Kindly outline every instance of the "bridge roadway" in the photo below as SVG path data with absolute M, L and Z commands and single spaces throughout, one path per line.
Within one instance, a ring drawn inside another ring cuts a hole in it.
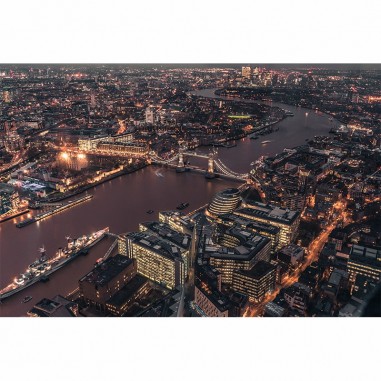
M 200 158 L 209 159 L 210 157 L 210 156 L 202 154 L 195 152 L 188 151 L 184 151 L 183 153 L 182 151 L 183 156 L 188 156 Z
M 239 182 L 246 183 L 246 179 L 236 177 L 236 176 L 220 173 L 214 172 L 213 174 L 217 175 L 220 178 L 222 178 L 230 180 L 234 180 Z M 198 167 L 194 166 L 187 165 L 183 167 L 187 170 L 205 175 L 207 171 Z M 175 164 L 167 163 L 157 162 L 154 160 L 151 162 L 157 165 L 162 165 L 166 167 L 177 169 L 179 165 Z

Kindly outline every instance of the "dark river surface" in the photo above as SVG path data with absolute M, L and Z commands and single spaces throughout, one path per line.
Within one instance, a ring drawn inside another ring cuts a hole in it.
M 0 288 L 4 287 L 38 257 L 38 250 L 43 244 L 51 256 L 58 248 L 66 245 L 65 236 L 78 237 L 108 226 L 113 234 L 138 230 L 139 222 L 158 219 L 158 211 L 175 209 L 180 202 L 190 202 L 188 212 L 208 203 L 214 194 L 223 188 L 241 185 L 237 182 L 221 179 L 207 180 L 200 174 L 190 172 L 178 174 L 172 169 L 151 166 L 131 174 L 123 176 L 97 186 L 87 193 L 94 195 L 92 199 L 44 220 L 19 229 L 14 225 L 25 217 L 22 216 L 0 224 Z M 295 117 L 289 117 L 277 124 L 280 130 L 255 140 L 247 138 L 239 140 L 235 148 L 219 148 L 218 157 L 232 170 L 242 173 L 249 171 L 251 162 L 263 155 L 272 155 L 288 148 L 302 144 L 316 135 L 327 135 L 330 128 L 340 122 L 330 121 L 327 115 L 310 110 L 272 102 L 271 105 L 282 107 L 294 113 Z M 33 305 L 43 297 L 53 297 L 58 294 L 65 296 L 78 286 L 78 280 L 92 268 L 96 260 L 104 255 L 114 239 L 107 237 L 89 251 L 87 256 L 79 257 L 50 276 L 50 281 L 46 283 L 37 283 L 4 301 L 0 306 L 0 316 L 24 316 Z M 213 89 L 197 91 L 198 96 L 214 97 Z M 205 160 L 190 158 L 191 164 L 199 164 L 206 168 L 207 164 Z M 21 300 L 27 295 L 33 296 L 32 300 L 24 304 Z M 209 152 L 208 146 L 197 150 L 201 152 Z M 156 212 L 150 215 L 146 213 L 150 208 Z M 269 144 L 260 144 L 265 140 L 271 140 Z

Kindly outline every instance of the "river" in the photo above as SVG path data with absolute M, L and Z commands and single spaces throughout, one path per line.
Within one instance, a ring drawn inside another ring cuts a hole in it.
M 24 216 L 0 224 L 0 288 L 5 287 L 37 257 L 38 250 L 43 244 L 49 255 L 55 252 L 57 248 L 66 244 L 65 236 L 77 237 L 108 226 L 113 234 L 137 230 L 139 222 L 158 219 L 158 211 L 173 209 L 182 202 L 189 202 L 190 206 L 186 211 L 195 209 L 209 202 L 214 194 L 223 188 L 240 185 L 236 182 L 219 179 L 207 180 L 200 174 L 188 172 L 177 174 L 174 170 L 150 166 L 139 171 L 123 176 L 102 184 L 87 192 L 95 196 L 90 200 L 39 222 L 20 229 L 15 226 Z M 237 172 L 248 172 L 252 161 L 263 155 L 272 155 L 288 148 L 305 143 L 306 139 L 312 138 L 316 135 L 326 135 L 332 126 L 340 123 L 336 121 L 330 121 L 327 115 L 310 110 L 277 103 L 271 105 L 282 107 L 294 113 L 295 117 L 289 117 L 278 123 L 279 131 L 262 137 L 257 140 L 252 140 L 247 137 L 238 141 L 236 148 L 219 148 L 219 157 L 228 167 Z M 92 268 L 96 260 L 104 254 L 114 239 L 106 238 L 89 251 L 87 257 L 79 257 L 69 264 L 52 275 L 48 283 L 38 283 L 4 301 L 0 306 L 0 316 L 24 316 L 33 305 L 43 297 L 52 297 L 58 294 L 65 295 L 78 286 L 78 280 Z M 215 97 L 213 88 L 196 92 L 198 96 Z M 25 304 L 20 301 L 28 294 L 34 298 Z M 192 164 L 198 162 L 206 168 L 206 162 L 191 158 Z M 199 151 L 208 152 L 209 147 L 202 147 Z M 261 145 L 262 140 L 272 140 L 267 144 Z M 150 209 L 156 211 L 150 215 L 145 212 Z
M 248 137 L 240 139 L 237 143 L 237 147 L 233 148 L 218 147 L 218 156 L 228 167 L 234 171 L 241 173 L 247 172 L 251 162 L 262 156 L 270 156 L 282 152 L 284 148 L 290 148 L 307 143 L 305 139 L 310 139 L 317 135 L 328 135 L 331 128 L 339 126 L 341 123 L 334 119 L 330 120 L 330 116 L 319 111 L 298 107 L 276 102 L 266 102 L 250 100 L 239 100 L 246 103 L 257 103 L 264 104 L 288 110 L 292 112 L 294 116 L 285 118 L 273 127 L 280 129 L 271 134 L 260 136 L 255 140 Z M 190 93 L 198 96 L 229 101 L 237 101 L 237 99 L 214 95 L 215 89 L 205 89 Z M 207 147 L 202 147 L 197 151 L 204 152 L 211 150 Z M 262 144 L 262 141 L 271 141 L 266 144 Z

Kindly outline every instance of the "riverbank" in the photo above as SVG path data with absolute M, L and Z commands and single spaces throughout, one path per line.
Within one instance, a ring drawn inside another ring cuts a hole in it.
M 147 163 L 143 163 L 141 164 L 140 164 L 136 167 L 131 169 L 131 168 L 121 170 L 121 171 L 105 177 L 98 181 L 85 186 L 69 194 L 65 194 L 61 196 L 54 198 L 50 198 L 40 202 L 58 202 L 72 197 L 80 194 L 101 184 L 119 177 L 125 175 L 133 173 L 146 167 L 150 164 Z
M 242 101 L 250 101 L 256 103 L 261 103 L 266 104 L 270 102 L 279 103 L 284 103 L 281 101 L 275 100 L 271 97 L 271 93 L 266 96 L 266 98 L 259 99 L 251 98 L 243 98 L 239 96 L 231 96 L 221 95 L 221 92 L 226 89 L 222 88 L 223 89 L 214 89 L 214 93 L 218 98 L 216 99 L 234 100 L 234 99 Z M 294 107 L 302 108 L 316 112 L 319 112 L 329 117 L 334 119 L 343 125 L 347 123 L 338 119 L 337 120 L 337 116 L 326 110 L 315 108 L 311 106 L 305 105 L 300 105 L 299 103 L 291 101 L 283 104 Z
M 7 217 L 1 219 L 0 217 L 0 223 L 5 222 L 14 218 L 18 217 L 27 213 L 31 210 L 27 209 L 26 210 L 20 211 L 13 214 Z

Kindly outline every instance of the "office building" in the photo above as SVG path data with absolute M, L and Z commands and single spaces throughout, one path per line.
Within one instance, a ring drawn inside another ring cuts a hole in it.
M 290 244 L 285 246 L 280 250 L 276 254 L 276 258 L 278 263 L 284 265 L 288 269 L 289 273 L 296 270 L 302 263 L 304 255 L 304 248 L 294 244 Z
M 159 221 L 168 224 L 172 229 L 177 231 L 183 233 L 191 235 L 193 232 L 194 225 L 194 221 L 189 217 L 178 211 L 160 211 L 159 214 Z
M 125 235 L 127 252 L 128 257 L 136 259 L 137 263 L 137 270 L 140 274 L 153 281 L 167 288 L 172 289 L 184 284 L 185 278 L 185 268 L 184 257 L 186 257 L 186 250 L 182 249 L 168 241 L 163 239 L 152 233 L 148 232 L 132 232 Z
M 271 293 L 275 288 L 276 267 L 268 262 L 260 261 L 255 264 L 251 270 L 238 270 L 234 271 L 233 276 L 232 288 L 237 291 L 249 296 L 254 302 L 258 302 L 262 300 L 266 294 Z
M 303 317 L 306 313 L 310 296 L 310 289 L 306 286 L 302 284 L 298 283 L 294 283 L 293 285 L 283 290 L 283 295 L 285 300 L 291 309 L 298 311 Z
M 106 310 L 106 302 L 127 284 L 137 273 L 137 263 L 135 259 L 128 258 L 125 256 L 119 254 L 108 258 L 103 262 L 98 265 L 91 271 L 79 280 L 79 289 L 80 297 L 88 304 L 102 311 Z
M 194 302 L 199 308 L 202 316 L 209 317 L 229 317 L 229 311 L 232 307 L 228 297 L 227 297 L 219 291 L 215 289 L 210 289 L 206 287 L 199 287 L 195 286 L 195 298 Z
M 225 226 L 230 227 L 235 226 L 242 229 L 246 230 L 250 232 L 257 233 L 263 236 L 268 237 L 271 241 L 272 252 L 274 252 L 278 246 L 279 242 L 280 228 L 275 226 L 257 221 L 252 220 L 235 214 L 226 214 L 220 216 L 216 218 L 216 222 Z
M 231 228 L 219 235 L 216 245 L 208 244 L 205 247 L 205 255 L 209 257 L 210 265 L 216 268 L 221 274 L 223 283 L 232 284 L 234 270 L 250 270 L 259 260 L 269 261 L 271 249 L 271 242 L 269 238 L 260 235 L 235 228 Z
M 20 199 L 18 194 L 19 193 L 14 190 L 14 188 L 8 185 L 4 184 L 0 184 L 0 218 L 2 217 L 6 217 L 7 215 L 12 213 L 17 210 L 20 204 Z
M 115 135 L 104 135 L 96 136 L 89 138 L 80 138 L 78 141 L 78 148 L 83 151 L 96 151 L 99 145 L 107 143 L 111 144 L 124 143 L 122 144 L 128 143 L 132 143 L 134 139 L 134 134 L 131 132 L 126 132 L 121 134 Z
M 106 310 L 115 316 L 123 316 L 132 307 L 134 303 L 142 298 L 150 289 L 149 284 L 146 278 L 138 274 L 136 274 L 126 285 L 109 299 L 106 303 Z
M 99 143 L 97 147 L 97 152 L 101 153 L 118 154 L 122 155 L 122 156 L 126 155 L 137 156 L 142 156 L 148 153 L 149 149 L 148 144 L 134 142 L 124 143 L 120 142 L 112 143 L 104 142 L 106 143 Z
M 299 212 L 281 208 L 271 205 L 258 202 L 252 202 L 250 203 L 246 203 L 244 207 L 236 210 L 234 214 L 256 221 L 272 225 L 280 228 L 279 243 L 277 249 L 278 249 L 293 242 L 296 237 L 300 220 L 300 214 Z
M 74 317 L 78 316 L 78 305 L 75 303 L 59 295 L 58 295 L 51 299 L 44 298 L 39 301 L 32 309 L 27 312 L 27 315 L 31 317 Z
M 148 124 L 154 124 L 155 120 L 155 111 L 153 107 L 148 107 L 145 112 L 145 122 Z
M 184 269 L 186 276 L 191 265 L 190 261 L 191 255 L 190 251 L 191 249 L 191 236 L 187 234 L 184 234 L 172 229 L 169 224 L 154 221 L 152 222 L 139 223 L 139 231 L 142 232 L 147 231 L 156 235 L 168 241 L 179 249 L 184 263 Z
M 352 245 L 347 265 L 347 269 L 350 275 L 350 281 L 355 282 L 357 274 L 363 275 L 377 282 L 381 281 L 381 250 L 374 248 L 357 245 Z
M 209 216 L 214 217 L 233 212 L 237 207 L 240 201 L 240 191 L 235 188 L 228 188 L 217 193 L 213 198 L 210 204 L 208 205 L 206 213 Z
M 251 77 L 251 67 L 247 66 L 246 67 L 242 67 L 242 77 L 246 79 L 250 79 Z

